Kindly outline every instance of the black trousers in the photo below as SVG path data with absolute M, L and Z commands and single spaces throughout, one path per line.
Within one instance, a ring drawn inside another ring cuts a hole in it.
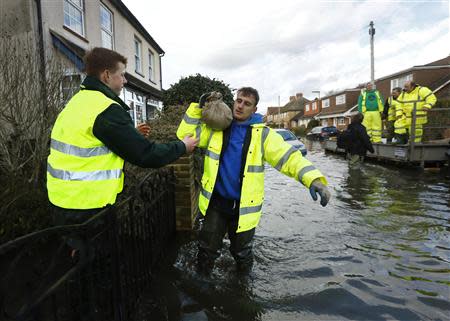
M 237 271 L 245 273 L 250 272 L 253 264 L 253 239 L 255 232 L 255 228 L 241 233 L 236 233 L 239 217 L 239 201 L 226 200 L 216 193 L 214 193 L 211 199 L 210 204 L 202 223 L 199 231 L 198 248 L 197 265 L 199 272 L 209 274 L 213 268 L 214 262 L 220 255 L 219 251 L 223 245 L 223 240 L 227 231 L 230 241 L 230 251 L 237 264 Z

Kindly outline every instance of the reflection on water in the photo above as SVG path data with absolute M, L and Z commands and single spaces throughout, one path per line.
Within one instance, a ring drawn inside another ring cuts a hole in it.
M 331 203 L 325 209 L 312 201 L 307 190 L 269 167 L 266 172 L 266 200 L 260 225 L 255 236 L 255 266 L 250 278 L 241 279 L 235 275 L 234 261 L 225 247 L 211 278 L 203 280 L 194 272 L 195 242 L 191 240 L 179 243 L 172 252 L 174 256 L 159 278 L 158 290 L 151 297 L 165 298 L 157 306 L 166 306 L 168 312 L 153 320 L 402 320 L 449 320 L 450 310 L 450 176 L 448 172 L 432 172 L 383 166 L 375 164 L 365 164 L 359 169 L 350 169 L 342 157 L 324 154 L 317 142 L 309 148 L 308 157 L 327 176 L 333 196 Z

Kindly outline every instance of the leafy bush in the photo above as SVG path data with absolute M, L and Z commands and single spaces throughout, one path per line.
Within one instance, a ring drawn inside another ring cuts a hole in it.
M 309 121 L 307 125 L 306 130 L 308 132 L 313 128 L 320 125 L 320 122 L 318 120 L 314 119 L 313 119 Z
M 193 102 L 198 102 L 199 98 L 202 94 L 214 91 L 218 91 L 222 93 L 224 102 L 231 107 L 233 104 L 233 94 L 228 84 L 226 84 L 222 81 L 214 78 L 205 77 L 199 74 L 194 75 L 196 76 L 182 77 L 178 83 L 174 84 L 168 89 L 163 92 L 163 99 L 164 110 L 171 106 L 185 106 Z
M 300 136 L 305 136 L 306 134 L 306 126 L 304 125 L 302 125 L 293 129 L 295 135 L 299 137 Z

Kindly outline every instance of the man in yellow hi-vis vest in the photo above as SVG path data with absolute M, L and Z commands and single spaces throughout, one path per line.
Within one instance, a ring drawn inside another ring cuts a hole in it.
M 358 111 L 362 113 L 364 116 L 363 124 L 366 128 L 368 134 L 372 142 L 377 143 L 381 143 L 382 127 L 381 114 L 384 108 L 381 96 L 377 89 L 373 89 L 373 84 L 369 82 L 366 86 L 365 90 L 363 90 L 359 97 L 358 102 Z
M 427 123 L 427 112 L 435 105 L 437 100 L 436 97 L 429 88 L 417 85 L 414 81 L 407 81 L 404 85 L 404 92 L 399 96 L 397 100 L 400 104 L 403 112 L 406 118 L 405 124 L 409 137 L 409 141 L 414 136 L 414 142 L 418 143 L 422 141 L 423 131 L 423 125 Z M 415 112 L 415 128 L 413 128 L 413 124 L 414 110 Z
M 327 205 L 330 196 L 325 178 L 315 166 L 302 156 L 301 152 L 284 141 L 280 135 L 262 123 L 262 115 L 256 113 L 259 94 L 253 87 L 243 87 L 237 91 L 237 96 L 233 106 L 233 120 L 230 126 L 223 131 L 213 130 L 202 122 L 202 108 L 208 94 L 202 96 L 199 103 L 191 103 L 177 131 L 178 138 L 190 135 L 200 139 L 199 146 L 206 149 L 199 201 L 199 208 L 203 217 L 200 228 L 197 261 L 198 272 L 207 274 L 213 269 L 215 259 L 219 256 L 219 250 L 222 246 L 224 236 L 228 232 L 231 244 L 230 250 L 237 264 L 237 271 L 245 273 L 250 272 L 253 262 L 253 237 L 261 216 L 264 197 L 264 167 L 267 162 L 286 175 L 295 179 L 309 188 L 312 198 L 317 201 L 319 193 L 322 207 Z
M 402 90 L 399 86 L 392 89 L 391 95 L 386 100 L 384 107 L 382 118 L 386 120 L 387 138 L 387 143 L 391 143 L 395 135 L 396 110 L 400 108 L 399 104 L 397 102 L 397 97 L 401 94 Z
M 47 167 L 47 184 L 48 196 L 54 210 L 56 224 L 69 224 L 82 223 L 107 205 L 114 204 L 118 193 L 122 192 L 124 177 L 123 168 L 124 160 L 144 168 L 155 168 L 163 166 L 174 161 L 187 152 L 192 152 L 199 140 L 189 137 L 164 144 L 157 144 L 145 139 L 149 131 L 148 125 L 142 125 L 135 128 L 129 113 L 130 108 L 118 97 L 126 81 L 125 74 L 127 59 L 115 51 L 103 48 L 93 48 L 85 57 L 85 68 L 87 75 L 81 86 L 80 91 L 73 96 L 58 116 L 51 133 L 50 151 Z

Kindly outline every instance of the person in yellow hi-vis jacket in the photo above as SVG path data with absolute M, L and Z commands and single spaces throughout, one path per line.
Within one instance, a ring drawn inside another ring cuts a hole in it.
M 259 95 L 256 89 L 249 87 L 239 88 L 233 107 L 233 120 L 230 126 L 223 131 L 213 130 L 202 122 L 202 108 L 209 94 L 202 95 L 199 103 L 191 103 L 177 131 L 177 137 L 193 136 L 200 139 L 198 147 L 205 148 L 204 170 L 201 182 L 201 191 L 199 197 L 199 208 L 202 215 L 198 246 L 197 267 L 199 273 L 209 274 L 213 268 L 215 259 L 219 256 L 219 250 L 222 246 L 224 236 L 228 232 L 231 244 L 230 251 L 236 262 L 238 272 L 249 273 L 253 264 L 253 237 L 261 216 L 264 197 L 264 162 L 266 161 L 282 173 L 295 179 L 308 188 L 313 199 L 317 201 L 319 193 L 321 206 L 326 206 L 330 198 L 330 193 L 326 187 L 327 181 L 320 171 L 309 161 L 302 156 L 301 152 L 284 141 L 280 135 L 262 123 L 262 115 L 256 113 Z
M 398 109 L 397 97 L 401 94 L 402 90 L 399 86 L 392 89 L 391 96 L 389 96 L 384 105 L 384 108 L 382 118 L 386 119 L 387 139 L 387 143 L 391 143 L 395 135 L 396 110 Z
M 366 86 L 366 89 L 362 91 L 359 97 L 358 102 L 358 111 L 361 112 L 364 116 L 363 124 L 366 128 L 368 134 L 372 142 L 377 143 L 381 143 L 382 127 L 381 114 L 384 108 L 381 96 L 377 89 L 373 89 L 373 84 L 369 82 Z
M 406 117 L 405 125 L 409 136 L 409 141 L 414 136 L 414 142 L 421 142 L 423 134 L 423 125 L 427 123 L 427 112 L 435 105 L 437 100 L 436 97 L 429 88 L 418 85 L 413 81 L 409 81 L 404 84 L 404 92 L 399 96 L 397 100 L 401 105 L 402 110 Z M 413 131 L 412 125 L 413 125 L 414 108 L 416 112 L 415 130 Z
M 73 96 L 58 116 L 52 130 L 50 140 L 50 152 L 47 163 L 47 190 L 56 225 L 81 224 L 109 205 L 115 204 L 117 195 L 122 191 L 124 180 L 123 166 L 125 161 L 144 168 L 157 168 L 173 162 L 186 153 L 192 152 L 199 141 L 190 137 L 163 144 L 159 144 L 149 141 L 146 137 L 150 129 L 148 125 L 141 125 L 135 128 L 129 113 L 130 108 L 120 99 L 119 94 L 126 83 L 125 74 L 127 58 L 116 52 L 105 48 L 97 47 L 88 52 L 84 58 L 85 68 L 87 76 L 81 85 L 80 91 Z M 85 248 L 85 242 L 73 237 L 71 245 L 74 251 Z

